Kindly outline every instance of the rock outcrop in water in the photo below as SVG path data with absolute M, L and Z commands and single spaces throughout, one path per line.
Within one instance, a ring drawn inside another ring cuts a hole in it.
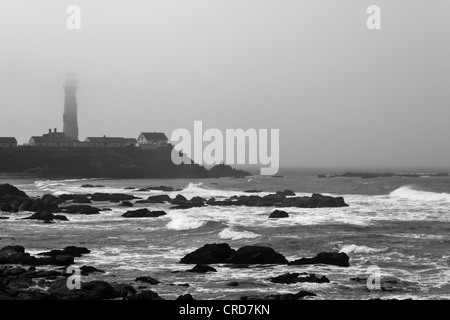
M 276 210 L 272 212 L 269 216 L 270 220 L 271 219 L 288 218 L 289 216 L 289 214 L 287 212 L 279 210 Z
M 147 283 L 151 285 L 155 285 L 160 283 L 161 282 L 151 277 L 147 276 L 136 277 L 135 281 L 140 282 L 142 282 Z
M 68 205 L 70 206 L 63 207 L 61 208 L 63 213 L 72 214 L 91 215 L 100 213 L 100 209 L 98 208 L 87 205 Z
M 287 264 L 288 262 L 286 258 L 282 255 L 269 247 L 257 246 L 244 246 L 231 254 L 226 263 L 239 264 Z
M 20 246 L 8 246 L 0 249 L 0 265 L 5 264 L 14 264 L 35 266 L 44 265 L 68 266 L 74 262 L 74 256 L 67 254 L 59 254 L 41 258 L 39 258 L 32 256 L 28 253 L 26 253 L 24 247 Z
M 74 257 L 79 257 L 84 254 L 91 253 L 88 249 L 83 247 L 69 246 L 61 250 L 53 250 L 39 254 L 44 257 L 40 258 L 33 256 L 25 252 L 25 248 L 21 246 L 8 246 L 0 249 L 0 300 L 95 300 L 116 299 L 120 298 L 134 300 L 163 300 L 157 293 L 149 290 L 142 291 L 138 293 L 136 289 L 129 284 L 119 283 L 109 283 L 105 281 L 95 280 L 85 282 L 81 281 L 80 289 L 69 289 L 68 284 L 68 274 L 59 270 L 47 270 L 43 269 L 37 270 L 35 266 L 43 267 L 48 266 L 66 266 L 74 263 Z M 105 273 L 103 271 L 91 266 L 81 266 L 81 275 L 86 275 L 94 273 Z M 32 265 L 27 269 L 17 265 Z
M 218 271 L 214 268 L 207 265 L 199 264 L 198 263 L 195 267 L 189 270 L 187 270 L 188 272 L 201 273 L 213 272 L 217 272 Z
M 217 244 L 207 244 L 191 253 L 187 254 L 186 256 L 181 259 L 180 263 L 189 264 L 209 264 L 226 263 L 229 258 L 231 254 L 235 252 L 229 245 L 225 243 Z
M 123 214 L 122 217 L 131 218 L 140 218 L 155 217 L 159 217 L 167 214 L 163 211 L 151 211 L 145 208 L 143 209 L 139 209 L 131 211 L 128 211 Z
M 262 295 L 247 296 L 243 296 L 239 299 L 244 300 L 300 300 L 305 298 L 306 297 L 311 297 L 316 296 L 316 294 L 306 291 L 302 290 L 295 294 L 288 293 L 284 294 Z
M 228 244 L 223 243 L 221 244 L 207 244 L 182 258 L 180 263 L 191 264 L 215 264 L 219 263 L 240 264 L 287 264 L 288 262 L 285 257 L 271 248 L 260 246 L 245 246 L 237 250 L 232 249 Z
M 315 274 L 299 273 L 288 273 L 272 278 L 269 280 L 274 283 L 293 284 L 298 283 L 302 283 L 306 282 L 311 283 L 329 283 L 330 281 L 327 277 L 323 276 L 319 278 Z
M 56 220 L 67 221 L 69 220 L 66 216 L 62 215 L 56 215 L 52 213 L 49 211 L 40 211 L 42 212 L 37 212 L 29 217 L 23 219 L 39 220 L 48 221 Z
M 14 186 L 9 184 L 1 184 L 0 187 L 0 198 L 6 195 L 25 198 L 28 197 L 25 192 L 22 191 L 18 189 Z
M 349 267 L 349 258 L 346 253 L 328 252 L 323 252 L 318 254 L 312 258 L 303 258 L 293 261 L 289 262 L 289 265 L 302 265 L 319 264 L 336 265 L 334 266 Z
M 169 195 L 163 194 L 165 195 L 161 195 L 149 196 L 147 199 L 148 203 L 161 203 L 170 202 L 172 200 Z
M 322 174 L 318 175 L 318 178 L 336 178 L 340 177 L 355 178 L 371 179 L 376 178 L 389 178 L 394 177 L 415 178 L 419 178 L 424 176 L 429 177 L 446 177 L 450 176 L 450 173 L 419 173 L 421 174 L 415 173 L 384 173 L 362 172 L 347 172 L 343 174 L 326 174 L 328 175 Z
M 331 207 L 347 207 L 347 205 L 342 197 L 325 196 L 320 194 L 314 194 L 310 197 L 306 196 L 298 197 L 288 197 L 282 194 L 279 193 L 275 194 L 271 194 L 263 196 L 253 195 L 234 196 L 224 200 L 217 200 L 212 198 L 205 202 L 207 205 L 216 206 L 241 206 L 264 207 L 274 206 L 279 208 L 284 207 L 314 208 Z

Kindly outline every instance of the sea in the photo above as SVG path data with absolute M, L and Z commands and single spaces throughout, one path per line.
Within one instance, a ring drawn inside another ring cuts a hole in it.
M 112 209 L 96 215 L 67 215 L 70 221 L 45 224 L 41 221 L 21 220 L 31 213 L 0 213 L 10 219 L 0 221 L 0 246 L 21 245 L 33 254 L 51 249 L 61 249 L 68 245 L 85 246 L 92 252 L 76 259 L 76 264 L 94 266 L 107 273 L 84 276 L 83 281 L 98 279 L 113 282 L 130 283 L 136 287 L 151 289 L 166 299 L 174 299 L 180 295 L 189 293 L 196 299 L 239 299 L 243 296 L 267 295 L 283 293 L 295 293 L 301 290 L 312 292 L 318 295 L 309 299 L 327 300 L 360 299 L 450 299 L 450 177 L 431 177 L 425 173 L 419 178 L 403 177 L 375 178 L 318 178 L 319 171 L 286 170 L 280 172 L 281 177 L 255 176 L 243 178 L 199 179 L 134 179 L 130 180 L 90 179 L 50 180 L 22 177 L 1 176 L 0 183 L 11 183 L 31 196 L 89 193 L 99 192 L 132 194 L 145 199 L 150 195 L 167 194 L 174 198 L 179 193 L 189 199 L 195 196 L 220 199 L 236 195 L 249 195 L 245 190 L 260 190 L 262 195 L 290 189 L 300 196 L 316 193 L 343 197 L 349 206 L 341 208 L 285 208 L 290 217 L 282 219 L 268 219 L 274 207 L 221 207 L 209 206 L 182 210 L 170 208 L 171 204 L 139 204 L 132 208 L 120 207 L 109 202 L 95 202 L 93 206 Z M 218 271 L 204 274 L 184 272 L 194 266 L 178 263 L 183 256 L 208 243 L 227 243 L 235 249 L 248 245 L 269 246 L 290 260 L 314 256 L 320 252 L 345 252 L 350 258 L 350 267 L 323 265 L 294 266 L 274 265 L 237 266 L 222 264 L 212 266 Z M 327 277 L 331 283 L 312 283 L 278 284 L 270 282 L 270 278 L 289 272 L 305 272 Z M 141 207 L 165 211 L 167 215 L 156 218 L 123 218 L 123 212 Z M 126 187 L 143 188 L 160 185 L 169 186 L 182 190 L 171 192 L 130 190 Z M 134 281 L 139 276 L 150 276 L 160 281 L 156 286 Z M 83 184 L 104 185 L 96 188 L 81 188 Z M 237 282 L 238 286 L 229 286 L 233 282 Z

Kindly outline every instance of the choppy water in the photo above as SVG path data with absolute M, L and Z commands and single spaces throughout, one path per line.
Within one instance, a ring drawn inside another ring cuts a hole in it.
M 95 275 L 87 277 L 144 285 L 133 282 L 137 276 L 148 275 L 160 280 L 161 284 L 149 287 L 165 298 L 172 299 L 181 294 L 188 293 L 199 299 L 237 299 L 242 295 L 283 292 L 297 292 L 301 289 L 317 293 L 317 299 L 411 298 L 416 299 L 450 298 L 450 177 L 428 178 L 389 178 L 371 179 L 349 178 L 318 179 L 314 173 L 284 172 L 284 178 L 261 177 L 257 176 L 247 179 L 161 180 L 87 180 L 33 181 L 26 179 L 2 179 L 1 183 L 10 182 L 31 195 L 74 193 L 115 192 L 130 193 L 143 198 L 165 192 L 141 192 L 123 189 L 130 186 L 138 188 L 163 185 L 182 188 L 182 191 L 166 193 L 173 197 L 179 193 L 188 198 L 196 196 L 217 198 L 243 194 L 246 189 L 259 189 L 268 192 L 290 189 L 301 195 L 309 195 L 313 192 L 343 196 L 350 207 L 309 209 L 287 208 L 290 217 L 286 219 L 267 219 L 274 208 L 240 207 L 206 207 L 183 210 L 170 210 L 168 204 L 143 204 L 135 206 L 167 211 L 168 215 L 157 218 L 131 219 L 120 216 L 131 208 L 121 208 L 109 203 L 93 203 L 94 207 L 111 207 L 112 211 L 90 216 L 67 215 L 70 221 L 51 224 L 21 219 L 30 213 L 9 214 L 10 220 L 0 220 L 0 245 L 19 244 L 34 252 L 74 245 L 87 246 L 93 253 L 78 259 L 76 263 L 92 265 L 109 272 L 101 276 Z M 205 274 L 172 273 L 177 270 L 186 270 L 193 267 L 177 263 L 184 255 L 206 244 L 226 242 L 236 249 L 245 245 L 268 245 L 291 260 L 314 255 L 322 251 L 343 251 L 350 256 L 350 267 L 318 266 L 258 266 L 250 268 L 237 268 L 221 265 L 215 266 L 218 272 Z M 266 279 L 287 272 L 311 272 L 329 277 L 331 284 L 273 284 Z M 368 291 L 365 281 L 354 281 L 349 278 L 368 276 L 368 266 L 377 265 L 381 270 L 383 291 Z M 79 186 L 85 183 L 106 185 L 105 188 L 84 189 Z M 234 280 L 242 284 L 238 287 L 231 287 L 226 284 Z M 187 282 L 189 287 L 176 286 Z

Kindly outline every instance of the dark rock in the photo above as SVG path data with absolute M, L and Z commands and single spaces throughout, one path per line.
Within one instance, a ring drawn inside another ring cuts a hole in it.
M 320 194 L 313 194 L 310 199 L 310 203 L 309 207 L 343 207 L 348 206 L 344 201 L 343 197 L 338 197 L 324 196 Z
M 67 281 L 65 278 L 61 278 L 54 281 L 47 291 L 50 292 L 52 298 L 56 299 L 67 300 L 94 300 L 113 299 L 119 297 L 119 294 L 111 285 L 104 281 L 93 281 L 81 283 L 81 288 L 72 290 L 67 287 Z
M 287 273 L 270 279 L 271 282 L 276 283 L 290 284 L 297 283 L 309 282 L 310 283 L 329 283 L 330 281 L 327 277 L 323 276 L 319 278 L 315 274 L 297 273 Z
M 69 206 L 62 208 L 63 212 L 71 214 L 79 214 L 86 215 L 99 214 L 100 210 L 99 208 L 88 206 L 90 205 L 69 205 Z
M 269 247 L 257 246 L 245 246 L 232 253 L 226 263 L 241 264 L 287 264 L 288 262 L 284 256 Z
M 57 220 L 68 221 L 68 218 L 63 215 L 55 215 L 49 211 L 40 211 L 42 212 L 37 212 L 29 217 L 23 219 L 43 220 L 46 221 Z
M 269 218 L 273 219 L 278 218 L 285 218 L 289 217 L 289 214 L 287 212 L 279 210 L 276 210 L 272 212 L 269 216 Z
M 69 220 L 66 216 L 62 215 L 54 215 L 53 218 L 54 220 L 69 221 Z
M 68 246 L 61 250 L 52 250 L 48 252 L 42 252 L 37 255 L 48 256 L 69 255 L 73 257 L 80 257 L 84 254 L 87 254 L 91 252 L 90 250 L 84 247 Z
M 81 197 L 77 197 L 73 199 L 72 203 L 82 204 L 91 203 L 93 202 L 87 197 L 85 196 L 79 196 Z
M 138 200 L 134 202 L 136 203 L 134 204 L 144 204 L 153 203 L 148 200 Z
M 10 195 L 18 197 L 24 197 L 24 198 L 28 197 L 25 192 L 24 192 L 20 190 L 14 186 L 9 184 L 0 184 L 0 198 L 4 196 L 5 195 Z
M 61 200 L 57 197 L 53 195 L 49 194 L 46 194 L 41 197 L 42 202 L 43 201 L 49 203 L 59 203 L 60 201 Z
M 28 253 L 26 253 L 24 247 L 20 246 L 7 246 L 0 249 L 0 264 L 11 264 L 34 265 L 38 265 L 39 263 L 38 259 L 32 256 Z
M 227 284 L 228 286 L 235 287 L 239 286 L 239 283 L 237 282 L 231 282 Z
M 147 276 L 143 276 L 136 278 L 135 281 L 148 283 L 152 285 L 155 285 L 160 283 L 159 281 L 151 277 Z
M 137 293 L 136 289 L 131 285 L 130 284 L 116 283 L 110 283 L 111 286 L 116 292 L 119 297 L 126 297 Z
M 62 266 L 66 266 L 70 265 L 74 263 L 74 258 L 72 255 L 66 254 L 60 254 L 62 255 L 57 255 L 49 257 L 47 257 L 39 259 L 40 264 L 44 264 Z
M 157 195 L 148 197 L 147 199 L 149 203 L 161 203 L 170 202 L 172 200 L 169 195 L 163 194 L 165 195 Z
M 283 191 L 278 191 L 277 194 L 280 194 L 284 196 L 296 196 L 295 192 L 294 192 L 291 190 L 285 190 Z
M 6 203 L 2 205 L 0 203 L 0 210 L 4 212 L 18 212 L 18 208 L 17 210 L 11 203 Z
M 196 207 L 202 207 L 206 205 L 202 202 L 195 203 L 185 202 L 187 203 L 180 204 L 176 206 L 170 207 L 170 209 L 188 209 Z
M 108 201 L 112 202 L 117 201 L 115 202 L 122 201 L 127 201 L 135 199 L 137 199 L 138 198 L 132 195 L 119 193 L 112 194 L 104 193 L 94 193 L 91 197 L 92 202 L 93 201 Z
M 89 199 L 87 198 L 91 196 L 91 194 L 62 194 L 58 196 L 58 197 L 60 201 L 65 201 L 81 199 Z
M 132 211 L 128 211 L 122 215 L 122 217 L 133 218 L 138 218 L 153 217 L 157 217 L 162 216 L 167 214 L 163 211 L 149 211 L 149 210 L 145 208 L 146 209 L 140 209 Z
M 102 185 L 96 185 L 88 184 L 84 184 L 79 187 L 84 188 L 103 188 L 106 186 Z
M 261 193 L 264 191 L 260 190 L 255 190 L 251 189 L 253 190 L 246 190 L 243 192 L 248 193 Z
M 196 196 L 192 198 L 187 202 L 192 203 L 202 203 L 206 201 L 207 200 L 203 198 L 198 196 Z
M 289 265 L 301 265 L 318 264 L 337 265 L 335 266 L 348 267 L 349 265 L 349 258 L 346 253 L 328 252 L 323 252 L 318 254 L 312 258 L 303 258 L 293 261 L 289 262 Z
M 187 283 L 183 283 L 179 284 L 171 284 L 169 285 L 174 285 L 184 287 L 189 287 L 191 286 Z
M 145 290 L 136 294 L 128 296 L 123 299 L 128 300 L 165 300 L 159 296 L 156 292 L 149 290 Z
M 178 296 L 176 300 L 195 300 L 191 294 L 184 294 L 186 295 L 182 295 Z
M 9 219 L 9 217 L 0 217 L 0 220 L 4 220 Z
M 19 275 L 20 276 L 8 276 L 0 279 L 1 283 L 4 287 L 6 287 L 11 290 L 12 289 L 14 290 L 27 288 L 35 285 L 37 283 L 31 279 L 30 278 Z
M 179 194 L 172 200 L 171 199 L 171 203 L 174 204 L 183 204 L 187 202 L 187 199 L 183 196 Z
M 73 264 L 74 260 L 73 256 L 67 254 L 63 252 L 59 252 L 47 257 L 42 258 L 38 258 L 30 255 L 30 254 L 25 252 L 24 248 L 20 246 L 8 246 L 0 249 L 0 264 L 13 264 L 30 265 L 34 266 L 39 265 L 53 265 L 64 266 L 68 265 Z
M 249 172 L 243 171 L 244 170 L 239 170 L 235 169 L 228 165 L 222 164 L 218 164 L 211 168 L 208 172 L 210 177 L 216 177 L 214 178 L 225 177 L 244 178 L 253 175 Z
M 45 211 L 49 211 L 53 213 L 58 212 L 59 208 L 57 204 L 55 203 L 50 203 L 45 201 L 41 199 L 36 199 L 32 200 L 32 203 L 30 203 L 28 208 L 25 209 L 28 211 L 36 212 Z
M 60 276 L 63 276 L 63 273 L 59 271 L 53 270 L 30 270 L 35 267 L 30 267 L 29 270 L 24 273 L 23 276 L 30 278 L 38 278 L 55 279 Z
M 68 246 L 63 249 L 63 253 L 66 254 L 70 255 L 74 257 L 80 257 L 84 254 L 87 254 L 91 252 L 90 250 L 85 247 L 69 246 Z
M 150 186 L 152 187 L 148 187 L 145 189 L 149 191 L 152 190 L 168 192 L 177 191 L 181 191 L 181 189 L 174 189 L 173 187 L 167 186 L 158 186 L 160 187 Z
M 85 266 L 80 267 L 81 275 L 88 275 L 92 273 L 105 273 L 105 271 L 98 269 L 92 266 L 87 266 L 83 265 Z
M 188 272 L 201 273 L 213 272 L 217 272 L 218 271 L 214 268 L 207 265 L 199 264 L 198 263 L 195 267 L 189 270 L 187 270 Z
M 337 197 L 325 196 L 318 194 L 314 194 L 310 197 L 304 196 L 291 197 L 287 198 L 283 192 L 278 192 L 280 193 L 266 195 L 262 197 L 257 195 L 252 195 L 234 196 L 224 200 L 219 201 L 213 198 L 206 201 L 206 205 L 219 206 L 244 206 L 267 207 L 272 206 L 280 208 L 283 207 L 296 207 L 307 208 L 330 207 L 343 207 L 348 206 L 342 197 Z
M 316 296 L 316 294 L 310 292 L 304 291 L 299 291 L 298 293 L 294 294 L 289 293 L 285 294 L 264 295 L 248 296 L 243 296 L 239 299 L 244 300 L 299 300 L 305 298 L 303 297 L 312 296 Z
M 189 264 L 207 264 L 224 263 L 228 260 L 231 255 L 235 250 L 231 248 L 228 244 L 224 243 L 219 244 L 213 243 L 215 244 L 207 244 L 200 248 L 188 254 L 180 260 L 180 263 Z
M 129 201 L 122 201 L 120 205 L 118 206 L 125 207 L 132 207 L 134 206 L 133 203 L 132 203 Z

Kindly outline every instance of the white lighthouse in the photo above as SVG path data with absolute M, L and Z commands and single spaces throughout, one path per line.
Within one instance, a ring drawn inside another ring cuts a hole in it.
M 77 108 L 76 91 L 78 87 L 78 82 L 75 77 L 74 73 L 69 73 L 66 78 L 66 81 L 64 86 L 65 94 L 65 99 L 63 119 L 63 131 L 65 135 L 73 140 L 78 140 L 78 131 L 77 112 Z

